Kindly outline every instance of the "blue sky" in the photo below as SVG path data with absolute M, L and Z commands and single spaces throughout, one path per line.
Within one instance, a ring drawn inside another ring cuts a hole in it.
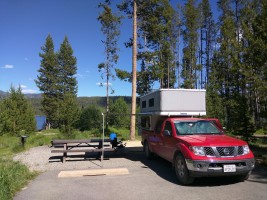
M 38 93 L 40 92 L 34 81 L 39 73 L 37 71 L 40 67 L 40 59 L 39 54 L 48 34 L 51 34 L 54 41 L 55 50 L 57 51 L 65 36 L 68 36 L 69 41 L 74 51 L 74 55 L 77 59 L 77 64 L 78 96 L 105 96 L 106 92 L 105 87 L 99 87 L 98 83 L 103 82 L 97 68 L 98 64 L 105 60 L 104 49 L 101 39 L 104 37 L 100 30 L 101 26 L 97 19 L 99 12 L 98 5 L 100 1 L 96 0 L 0 0 L 0 90 L 4 91 L 8 91 L 11 85 L 16 86 L 21 85 L 24 93 Z M 120 61 L 116 67 L 124 69 L 131 69 L 131 49 L 126 49 L 123 44 L 131 34 L 131 22 L 124 21 L 124 23 L 119 43 L 120 49 Z M 131 95 L 131 84 L 123 82 L 119 80 L 116 80 L 111 83 L 116 95 Z
M 100 30 L 101 26 L 97 19 L 100 11 L 98 7 L 100 0 L 0 0 L 0 90 L 7 91 L 10 89 L 11 85 L 16 87 L 20 84 L 24 93 L 38 93 L 40 92 L 34 81 L 37 77 L 40 66 L 40 59 L 39 54 L 48 34 L 51 34 L 54 41 L 55 49 L 57 52 L 66 35 L 74 51 L 74 55 L 77 59 L 77 66 L 78 96 L 106 96 L 106 91 L 105 87 L 99 87 L 99 83 L 104 82 L 97 68 L 98 64 L 104 61 L 105 57 L 104 52 L 104 47 L 101 41 L 104 37 Z M 124 48 L 124 43 L 131 37 L 132 31 L 131 21 L 124 19 L 119 42 L 120 52 L 119 62 L 116 67 L 121 69 L 125 69 L 131 72 L 132 61 L 131 56 L 132 50 Z M 111 81 L 112 87 L 115 91 L 115 95 L 124 95 L 131 96 L 131 83 L 121 81 L 118 79 Z M 182 1 L 172 1 L 176 4 Z

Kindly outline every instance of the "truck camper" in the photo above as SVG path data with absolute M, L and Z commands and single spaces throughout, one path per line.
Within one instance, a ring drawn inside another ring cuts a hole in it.
M 229 136 L 225 135 L 221 126 L 216 118 L 205 118 L 206 112 L 205 90 L 179 89 L 161 89 L 140 97 L 139 135 L 141 133 L 145 156 L 149 159 L 155 155 L 157 155 L 171 162 L 179 183 L 185 185 L 192 184 L 196 177 L 219 176 L 232 176 L 241 181 L 247 180 L 255 164 L 254 156 L 246 142 Z

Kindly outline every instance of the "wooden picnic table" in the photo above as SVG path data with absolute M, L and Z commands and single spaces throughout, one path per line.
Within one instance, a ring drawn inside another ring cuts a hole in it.
M 113 151 L 116 149 L 112 148 L 111 147 L 111 140 L 109 139 L 77 139 L 70 140 L 62 139 L 56 139 L 51 141 L 52 147 L 56 148 L 52 150 L 51 149 L 51 153 L 63 153 L 62 160 L 63 164 L 66 160 L 67 154 L 68 153 L 74 152 L 73 153 L 81 152 L 85 153 L 90 152 L 99 152 L 100 155 L 106 151 Z M 103 143 L 104 140 L 104 145 Z

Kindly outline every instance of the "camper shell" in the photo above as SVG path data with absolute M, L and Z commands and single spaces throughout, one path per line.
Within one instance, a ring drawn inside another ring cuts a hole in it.
M 206 115 L 206 103 L 205 98 L 206 94 L 206 90 L 188 89 L 159 89 L 141 97 L 140 100 L 141 104 L 140 109 L 140 114 L 155 114 L 165 116 L 175 115 L 176 116 L 187 116 Z
M 202 116 L 206 115 L 206 100 L 205 102 L 206 94 L 206 90 L 194 89 L 160 89 L 149 93 L 141 97 L 140 98 L 140 112 L 139 123 L 141 128 L 148 130 L 154 130 L 157 122 L 160 120 L 166 119 L 168 117 L 185 117 L 198 116 Z M 139 135 L 141 130 L 139 128 Z

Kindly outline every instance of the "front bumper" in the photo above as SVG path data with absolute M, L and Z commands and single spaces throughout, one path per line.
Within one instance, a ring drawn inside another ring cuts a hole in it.
M 220 176 L 226 176 L 237 175 L 246 174 L 250 172 L 254 167 L 255 166 L 255 162 L 254 158 L 250 158 L 252 159 L 232 160 L 223 161 L 205 160 L 194 160 L 186 159 L 186 161 L 187 167 L 191 176 L 196 177 Z M 235 165 L 235 171 L 233 172 L 225 172 L 224 169 L 224 165 Z

